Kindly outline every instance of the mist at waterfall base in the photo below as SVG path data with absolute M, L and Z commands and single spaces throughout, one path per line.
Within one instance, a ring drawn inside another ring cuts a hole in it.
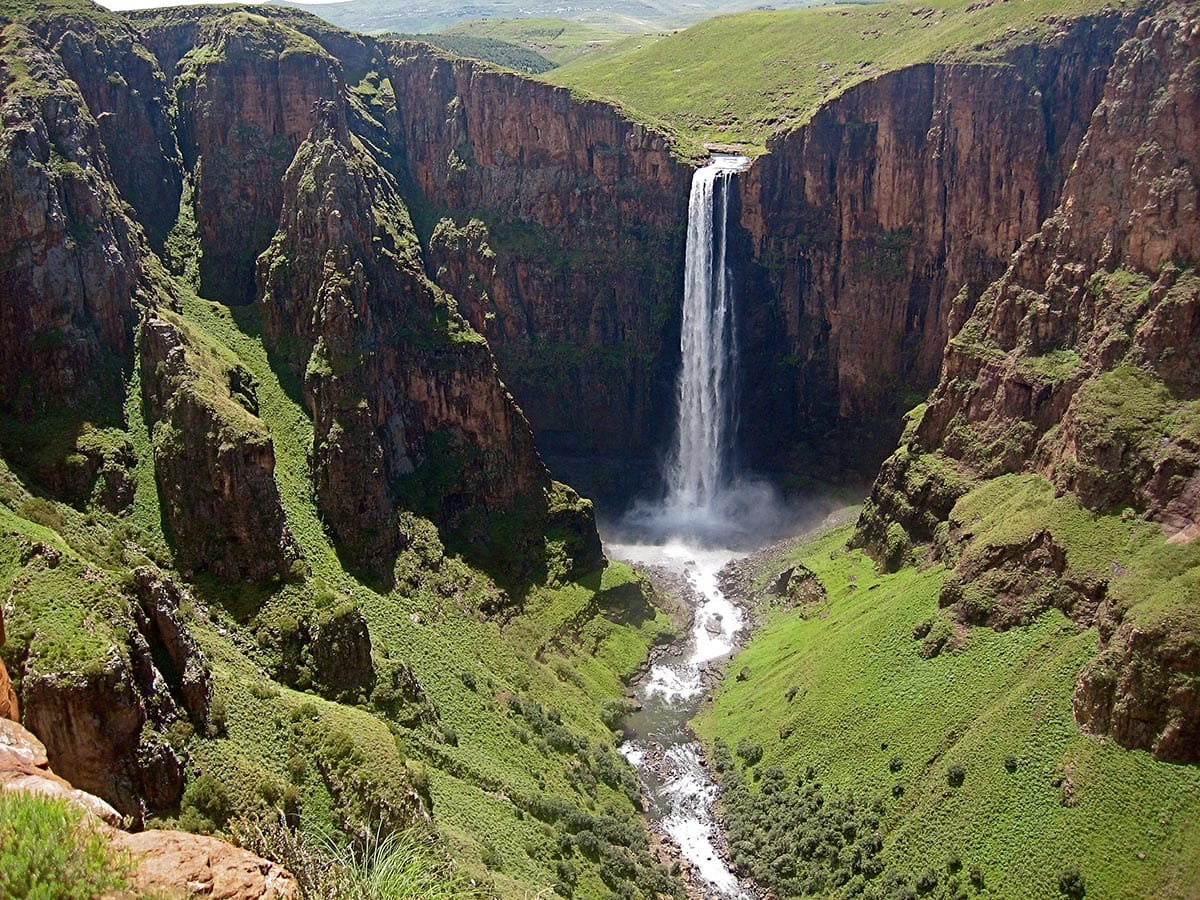
M 736 473 L 734 445 L 739 414 L 736 404 L 739 360 L 733 277 L 726 254 L 731 195 L 736 174 L 750 165 L 747 157 L 717 154 L 708 165 L 695 172 L 690 193 L 685 255 L 679 374 L 676 389 L 676 424 L 671 448 L 663 467 L 663 492 L 655 498 L 638 500 L 616 522 L 606 523 L 606 531 L 620 543 L 663 543 L 680 540 L 705 548 L 752 549 L 801 528 L 809 504 L 785 503 L 767 481 Z

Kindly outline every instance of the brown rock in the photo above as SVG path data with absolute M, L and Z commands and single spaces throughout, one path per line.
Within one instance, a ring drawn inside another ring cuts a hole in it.
M 136 867 L 137 891 L 173 898 L 207 897 L 222 900 L 286 900 L 297 895 L 297 883 L 291 874 L 278 865 L 216 838 L 174 831 L 151 830 L 133 834 L 118 829 L 101 827 L 114 848 L 129 852 Z M 63 800 L 83 810 L 87 816 L 113 826 L 120 825 L 120 814 L 100 798 L 78 789 L 49 769 L 45 747 L 34 735 L 15 722 L 0 719 L 0 790 L 21 790 Z
M 2 659 L 0 661 L 0 719 L 8 719 L 18 723 L 20 719 L 19 712 L 18 699 L 10 677 Z M 3 609 L 0 607 L 0 648 L 4 645 L 6 637 L 4 627 Z
M 298 887 L 293 875 L 278 865 L 216 838 L 175 831 L 150 830 L 139 833 L 115 832 L 111 838 L 112 846 L 132 854 L 137 868 L 136 880 L 139 891 L 174 898 L 206 897 L 215 900 L 287 900 L 298 895 Z
M 185 777 L 183 764 L 169 745 L 143 726 L 153 719 L 169 715 L 173 704 L 165 684 L 159 685 L 146 648 L 128 663 L 115 647 L 93 672 L 26 673 L 22 681 L 25 724 L 46 746 L 51 764 L 58 770 L 70 772 L 76 784 L 104 799 L 139 824 L 149 810 L 165 810 L 176 805 L 182 793 Z
M 1083 624 L 1100 623 L 1102 652 L 1079 676 L 1073 708 L 1081 726 L 1169 760 L 1192 761 L 1200 755 L 1200 701 L 1194 689 L 1198 669 L 1193 622 L 1181 613 L 1139 621 L 1138 596 L 1109 597 L 1105 583 L 1072 583 L 1062 548 L 1044 531 L 1001 547 L 970 547 L 969 523 L 947 523 L 954 498 L 976 480 L 1014 472 L 1037 472 L 1093 510 L 1128 507 L 1162 523 L 1168 535 L 1194 535 L 1200 515 L 1200 445 L 1171 417 L 1198 394 L 1195 330 L 1200 302 L 1200 281 L 1190 269 L 1200 254 L 1200 90 L 1191 74 L 1200 48 L 1200 27 L 1193 7 L 1170 4 L 1140 23 L 1115 55 L 1101 97 L 1065 180 L 1057 209 L 1012 257 L 1011 267 L 972 303 L 966 297 L 952 318 L 957 331 L 946 346 L 940 379 L 922 416 L 912 424 L 903 448 L 886 464 L 860 520 L 857 538 L 882 558 L 895 525 L 917 540 L 933 539 L 954 568 L 940 598 L 965 620 L 1006 627 L 1053 605 Z
M 399 111 L 393 136 L 420 191 L 429 202 L 448 211 L 429 243 L 429 268 L 438 283 L 459 300 L 463 314 L 496 351 L 502 377 L 531 422 L 543 452 L 554 456 L 618 454 L 627 479 L 630 454 L 652 458 L 661 440 L 662 410 L 670 404 L 673 372 L 677 364 L 683 245 L 690 167 L 674 158 L 666 136 L 629 120 L 608 104 L 574 99 L 566 90 L 463 60 L 450 60 L 420 44 L 391 44 L 388 72 Z
M 50 770 L 45 746 L 30 732 L 14 721 L 0 719 L 0 790 L 23 790 L 65 800 L 112 825 L 119 824 L 121 817 L 117 811 L 98 797 L 75 788 Z
M 32 32 L 15 24 L 6 27 L 0 40 L 0 65 L 5 73 L 0 90 L 0 115 L 5 123 L 0 149 L 0 258 L 4 258 L 4 284 L 0 299 L 0 408 L 25 417 L 50 405 L 67 405 L 97 397 L 113 380 L 101 378 L 106 366 L 130 351 L 135 298 L 149 293 L 149 277 L 142 264 L 143 240 L 140 229 L 125 217 L 113 181 L 112 171 L 95 124 L 78 89 L 59 61 Z M 9 75 L 5 59 L 19 59 L 22 78 Z
M 300 553 L 283 511 L 274 477 L 274 447 L 264 423 L 257 416 L 257 400 L 249 372 L 228 363 L 196 333 L 165 312 L 145 322 L 140 343 L 143 395 L 154 424 L 155 471 L 166 519 L 176 541 L 178 560 L 185 569 L 207 570 L 226 579 L 260 581 L 285 575 Z
M 741 222 L 751 237 L 754 267 L 743 269 L 739 284 L 747 357 L 766 362 L 748 374 L 743 409 L 755 409 L 754 420 L 742 422 L 750 460 L 776 468 L 803 466 L 838 477 L 849 467 L 873 470 L 895 440 L 903 404 L 936 383 L 946 341 L 971 306 L 990 282 L 1003 273 L 1011 255 L 1055 207 L 1117 46 L 1133 24 L 1117 16 L 1080 20 L 1049 44 L 1015 52 L 1009 66 L 927 65 L 909 67 L 858 85 L 817 111 L 807 125 L 774 139 L 741 181 Z M 832 443 L 845 452 L 821 452 Z

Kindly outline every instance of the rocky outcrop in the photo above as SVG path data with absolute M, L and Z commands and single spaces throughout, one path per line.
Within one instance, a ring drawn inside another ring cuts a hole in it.
M 16 722 L 20 721 L 18 698 L 10 677 L 3 660 L 0 660 L 0 719 L 8 719 Z M 4 645 L 6 638 L 4 627 L 3 609 L 0 607 L 0 648 Z
M 182 184 L 181 161 L 168 104 L 168 84 L 155 58 L 144 47 L 141 35 L 119 16 L 101 14 L 88 16 L 52 15 L 31 24 L 60 60 L 70 78 L 79 89 L 95 122 L 100 141 L 107 150 L 114 184 L 121 197 L 135 209 L 135 217 L 154 249 L 160 252 L 167 235 L 176 220 Z
M 100 798 L 74 787 L 69 782 L 55 774 L 50 768 L 45 745 L 15 720 L 0 719 L 0 790 L 20 790 L 66 800 L 110 825 L 119 825 L 120 814 Z
M 329 698 L 351 702 L 370 696 L 375 686 L 375 673 L 367 624 L 358 605 L 346 602 L 302 620 L 286 617 L 275 625 L 279 640 L 278 680 L 301 689 L 312 689 Z
M 156 896 L 187 898 L 202 897 L 217 900 L 288 900 L 300 894 L 295 878 L 278 864 L 213 837 L 176 831 L 154 829 L 136 833 L 117 831 L 110 836 L 112 846 L 129 853 L 136 865 L 135 881 L 139 892 Z
M 1047 45 L 1016 51 L 1004 65 L 932 64 L 906 68 L 854 87 L 816 112 L 806 126 L 769 142 L 767 151 L 741 180 L 741 223 L 750 236 L 750 260 L 743 261 L 739 300 L 747 357 L 761 361 L 744 380 L 742 439 L 752 461 L 772 468 L 822 470 L 832 477 L 875 467 L 899 434 L 899 414 L 936 381 L 945 342 L 986 286 L 1003 272 L 1011 255 L 1054 208 L 1092 109 L 1099 102 L 1105 74 L 1130 20 L 1111 16 L 1072 22 Z
M 285 22 L 244 10 L 211 10 L 198 21 L 178 26 L 194 34 L 193 43 L 176 66 L 175 89 L 179 106 L 178 130 L 183 159 L 194 181 L 194 212 L 200 243 L 200 288 L 205 296 L 230 304 L 248 304 L 255 299 L 255 259 L 268 245 L 276 229 L 283 201 L 282 180 L 296 150 L 313 126 L 313 103 L 337 97 L 343 88 L 340 65 L 314 41 Z M 152 45 L 169 54 L 173 28 L 151 39 Z
M 256 581 L 285 576 L 300 554 L 285 518 L 274 479 L 274 449 L 266 427 L 256 415 L 258 408 L 252 375 L 238 365 L 225 360 L 195 332 L 165 312 L 145 322 L 140 341 L 143 394 L 153 425 L 155 471 L 166 522 L 170 528 L 180 565 L 189 570 L 207 570 L 225 579 Z
M 33 32 L 18 24 L 8 24 L 0 35 L 0 112 L 6 125 L 0 144 L 0 257 L 5 261 L 0 302 L 0 354 L 6 362 L 0 373 L 0 410 L 26 417 L 51 407 L 81 404 L 120 395 L 116 376 L 130 349 L 136 297 L 150 295 L 150 282 L 143 262 L 144 242 L 140 229 L 125 217 L 97 123 L 59 58 L 48 50 Z
M 1119 616 L 1108 616 L 1101 624 L 1102 653 L 1080 673 L 1073 699 L 1074 716 L 1081 727 L 1090 732 L 1110 735 L 1122 746 L 1149 750 L 1159 759 L 1195 763 L 1200 745 L 1200 655 L 1192 629 L 1181 631 L 1176 621 L 1140 622 L 1133 620 L 1121 622 Z
M 174 809 L 182 794 L 185 777 L 184 764 L 162 736 L 155 734 L 152 717 L 163 709 L 163 699 L 154 695 L 155 682 L 141 683 L 135 673 L 135 665 L 116 650 L 98 664 L 96 671 L 26 672 L 21 682 L 25 724 L 46 745 L 53 768 L 71 773 L 76 785 L 101 797 L 140 824 L 148 812 Z M 148 652 L 139 667 L 143 675 L 154 670 Z
M 1192 540 L 1200 512 L 1200 448 L 1194 404 L 1200 393 L 1191 331 L 1200 315 L 1200 281 L 1192 271 L 1200 252 L 1200 199 L 1197 189 L 1200 94 L 1193 76 L 1200 47 L 1200 26 L 1192 9 L 1168 6 L 1141 23 L 1119 52 L 1066 181 L 1058 208 L 1014 255 L 1010 267 L 979 298 L 957 306 L 938 384 L 876 484 L 859 525 L 857 539 L 883 558 L 892 544 L 933 539 L 956 565 L 941 598 L 967 620 L 1007 627 L 1054 605 L 1083 624 L 1100 623 L 1101 655 L 1080 677 L 1074 706 L 1080 724 L 1168 759 L 1197 759 L 1200 710 L 1193 687 L 1198 664 L 1193 637 L 1200 629 L 1195 606 L 1185 599 L 1166 612 L 1141 582 L 1125 579 L 1114 561 L 1112 577 L 1073 584 L 1070 561 L 1052 535 L 1043 531 L 1009 543 L 971 548 L 947 508 L 974 483 L 1009 473 L 1038 473 L 1089 509 L 1157 520 L 1174 542 Z M 939 518 L 950 530 L 937 535 Z
M 398 155 L 420 194 L 442 217 L 429 240 L 429 270 L 437 282 L 459 299 L 463 313 L 496 351 L 502 376 L 529 417 L 544 453 L 555 455 L 651 455 L 664 439 L 662 409 L 668 405 L 677 352 L 685 218 L 690 168 L 675 159 L 665 136 L 628 120 L 608 105 L 574 98 L 565 90 L 463 60 L 449 60 L 422 44 L 389 45 L 389 79 L 396 98 Z
M 260 304 L 268 337 L 302 376 L 315 430 L 312 463 L 317 502 L 352 564 L 386 578 L 402 540 L 396 516 L 400 506 L 415 510 L 486 545 L 488 520 L 528 505 L 539 534 L 545 522 L 550 480 L 537 454 L 528 425 L 499 380 L 487 345 L 460 316 L 454 300 L 426 279 L 411 223 L 394 181 L 350 135 L 343 107 L 325 104 L 321 120 L 298 153 L 282 184 L 286 199 L 278 234 L 259 262 Z
M 115 850 L 127 852 L 133 862 L 137 893 L 169 897 L 208 897 L 226 900 L 282 900 L 296 896 L 297 886 L 293 876 L 276 864 L 215 838 L 175 831 L 150 830 L 134 834 L 110 826 L 120 826 L 120 814 L 100 798 L 76 788 L 51 770 L 43 743 L 17 723 L 0 719 L 0 789 L 28 792 L 66 801 L 84 812 L 87 825 L 101 831 Z
M 203 732 L 209 729 L 214 686 L 211 669 L 199 645 L 183 618 L 182 604 L 195 604 L 188 592 L 164 574 L 149 567 L 141 567 L 132 572 L 139 605 L 134 614 L 140 630 L 147 638 L 149 643 L 160 650 L 156 660 L 157 666 L 180 704 L 198 730 Z

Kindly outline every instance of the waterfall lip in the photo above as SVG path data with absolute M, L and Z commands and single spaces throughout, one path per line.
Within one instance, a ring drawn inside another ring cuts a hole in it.
M 710 154 L 710 158 L 705 167 L 713 166 L 723 171 L 727 171 L 736 173 L 748 170 L 754 161 L 751 157 L 731 152 L 712 150 Z

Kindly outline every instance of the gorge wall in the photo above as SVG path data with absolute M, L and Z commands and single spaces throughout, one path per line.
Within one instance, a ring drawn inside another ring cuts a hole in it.
M 988 284 L 1003 272 L 1011 255 L 1055 207 L 1089 119 L 1100 97 L 1115 50 L 1136 22 L 1136 15 L 1110 15 L 1064 24 L 1050 43 L 1011 52 L 1003 65 L 931 64 L 912 66 L 858 85 L 817 111 L 805 126 L 768 142 L 768 150 L 741 180 L 742 223 L 750 239 L 738 273 L 747 357 L 758 361 L 744 381 L 742 448 L 753 465 L 780 471 L 803 470 L 833 478 L 872 471 L 897 438 L 900 414 L 918 401 L 936 380 L 946 340 Z
M 302 528 L 330 535 L 343 562 L 373 585 L 405 581 L 396 559 L 414 545 L 429 570 L 451 565 L 408 515 L 432 519 L 448 544 L 517 596 L 533 581 L 592 573 L 604 562 L 589 503 L 552 479 L 541 454 L 595 474 L 587 488 L 617 495 L 639 489 L 671 422 L 689 164 L 674 157 L 670 138 L 594 100 L 418 46 L 347 35 L 295 11 L 204 8 L 115 16 L 84 5 L 5 20 L 0 46 L 0 255 L 6 261 L 0 303 L 0 478 L 9 660 L 25 718 L 60 768 L 134 818 L 178 808 L 187 774 L 179 733 L 218 731 L 204 655 L 184 633 L 185 579 L 203 581 L 240 611 L 311 576 Z M 1196 652 L 1191 608 L 1149 619 L 1128 581 L 1075 578 L 1054 535 L 1028 534 L 1000 553 L 978 552 L 954 505 L 972 484 L 1011 474 L 1037 475 L 1097 514 L 1125 507 L 1186 543 L 1196 531 L 1198 357 L 1178 336 L 1196 331 L 1196 25 L 1185 9 L 1166 8 L 1071 22 L 1048 46 L 1013 50 L 1004 65 L 932 64 L 907 68 L 855 87 L 772 144 L 740 181 L 733 251 L 743 335 L 742 446 L 749 464 L 779 473 L 844 478 L 868 473 L 896 438 L 902 410 L 936 382 L 930 402 L 878 479 L 858 539 L 892 563 L 926 550 L 956 568 L 959 587 L 987 575 L 1043 578 L 1050 602 L 1100 626 L 1103 654 L 1078 683 L 1079 721 L 1168 758 L 1186 759 L 1197 741 Z M 253 376 L 182 314 L 188 309 L 237 323 L 241 337 L 266 351 L 270 375 L 307 414 L 300 438 L 268 422 Z M 327 618 L 350 622 L 362 685 L 336 685 L 346 697 L 377 679 L 369 637 L 354 603 L 311 580 Z M 310 628 L 289 612 L 245 642 L 254 665 Z M 418 779 L 402 776 L 393 805 L 397 822 L 427 814 Z M 379 657 L 395 695 L 423 696 L 401 661 Z M 1013 622 L 962 603 L 966 588 L 944 598 L 965 620 L 1007 627 Z M 278 470 L 285 441 L 308 467 L 289 488 Z M 285 487 L 320 512 L 306 525 L 290 518 Z M 35 627 L 27 609 L 52 608 L 55 628 Z M 460 589 L 442 584 L 439 603 L 465 603 Z M 320 776 L 332 783 L 345 774 L 324 757 Z M 107 753 L 82 754 L 79 737 Z
M 912 420 L 898 451 L 885 463 L 858 527 L 858 540 L 894 566 L 912 544 L 925 544 L 953 570 L 940 600 L 959 620 L 1008 628 L 1052 605 L 1084 625 L 1099 626 L 1101 655 L 1079 675 L 1074 705 L 1080 725 L 1166 759 L 1195 760 L 1200 752 L 1198 612 L 1189 552 L 1200 513 L 1200 446 L 1197 435 L 1198 365 L 1194 337 L 1200 314 L 1200 288 L 1193 271 L 1200 244 L 1200 199 L 1197 188 L 1200 94 L 1196 86 L 1197 21 L 1194 10 L 1172 8 L 1144 21 L 1121 47 L 1052 215 L 1022 244 L 1006 270 L 954 324 L 936 388 Z M 978 485 L 991 483 L 993 491 L 1036 491 L 1001 541 L 958 502 Z M 1100 562 L 1087 560 L 1116 521 L 1146 524 L 1142 531 L 1163 553 L 1151 563 L 1113 548 Z M 1071 507 L 1088 511 L 1088 548 L 1062 519 Z

